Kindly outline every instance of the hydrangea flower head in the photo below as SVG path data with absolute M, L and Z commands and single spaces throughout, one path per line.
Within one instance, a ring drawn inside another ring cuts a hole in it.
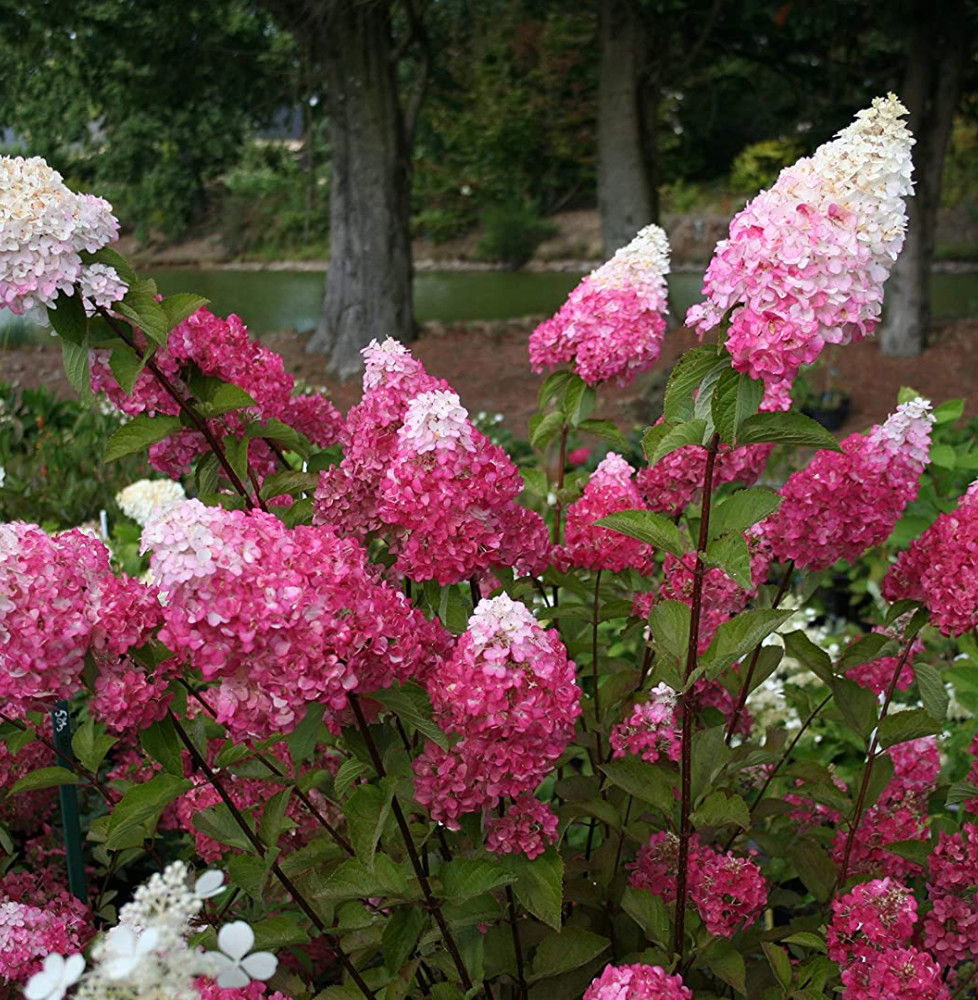
M 108 202 L 90 195 L 74 194 L 64 184 L 61 175 L 41 159 L 3 156 L 0 160 L 0 305 L 20 315 L 38 305 L 52 306 L 61 291 L 70 293 L 77 282 L 82 281 L 85 288 L 83 293 L 100 304 L 112 304 L 126 288 L 113 268 L 102 265 L 84 266 L 80 256 L 82 251 L 95 252 L 113 241 L 118 237 L 119 225 Z
M 914 141 L 902 119 L 907 111 L 893 94 L 876 99 L 830 142 L 783 171 L 772 188 L 760 194 L 732 219 L 728 239 L 721 241 L 704 277 L 704 302 L 690 308 L 685 321 L 702 337 L 729 315 L 726 345 L 738 370 L 771 383 L 792 381 L 801 365 L 815 361 L 826 343 L 845 343 L 860 340 L 873 331 L 879 320 L 883 295 L 882 286 L 903 244 L 906 223 L 905 198 L 912 193 L 910 149 Z
M 524 792 L 515 798 L 501 817 L 493 816 L 486 821 L 486 849 L 493 854 L 521 853 L 531 860 L 544 852 L 547 845 L 556 842 L 558 829 L 558 818 L 545 803 L 541 802 L 530 792 Z
M 144 528 L 154 512 L 159 508 L 169 503 L 186 499 L 185 491 L 179 482 L 167 479 L 157 480 L 147 480 L 143 479 L 133 483 L 121 490 L 115 497 L 116 503 L 123 514 Z
M 583 279 L 555 316 L 538 326 L 530 338 L 530 359 L 534 372 L 569 363 L 581 378 L 590 385 L 612 380 L 624 385 L 649 368 L 658 358 L 666 325 L 667 298 L 666 279 L 669 269 L 669 246 L 664 230 L 651 224 L 640 231 L 632 242 L 617 251 L 612 259 Z
M 654 764 L 661 756 L 674 762 L 679 760 L 681 749 L 681 734 L 677 719 L 677 697 L 674 691 L 665 684 L 660 683 L 650 691 L 648 701 L 635 705 L 628 719 L 614 727 L 610 736 L 610 741 L 615 759 L 629 753 L 639 755 L 645 760 Z
M 683 984 L 682 976 L 668 974 L 661 967 L 642 964 L 620 966 L 609 965 L 589 986 L 581 1000 L 692 1000 L 693 992 Z
M 922 601 L 930 611 L 932 623 L 946 636 L 961 635 L 978 625 L 978 480 L 968 488 L 953 512 L 940 514 L 934 523 L 921 534 L 899 558 L 883 581 L 882 594 L 888 600 L 912 599 Z
M 827 931 L 828 956 L 843 965 L 857 958 L 872 960 L 882 951 L 895 946 L 903 947 L 910 943 L 916 921 L 917 903 L 908 887 L 889 877 L 856 885 L 851 891 L 832 901 L 833 916 Z
M 761 529 L 778 561 L 794 560 L 797 565 L 816 570 L 826 569 L 839 559 L 853 560 L 872 547 L 885 542 L 908 504 L 916 498 L 929 451 L 930 429 L 934 419 L 928 402 L 919 398 L 900 405 L 884 424 L 875 426 L 868 434 L 852 434 L 841 442 L 841 451 L 818 451 L 807 467 L 792 474 L 779 492 L 783 499 L 779 510 L 764 522 Z

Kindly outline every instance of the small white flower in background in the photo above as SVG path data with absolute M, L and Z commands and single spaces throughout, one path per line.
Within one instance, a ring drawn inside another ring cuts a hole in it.
M 4 484 L 5 480 L 5 471 L 4 467 L 0 466 L 0 488 L 2 488 Z
M 216 983 L 223 988 L 244 988 L 253 980 L 268 980 L 274 975 L 279 960 L 270 952 L 257 952 L 249 954 L 255 942 L 254 932 L 245 921 L 236 921 L 222 927 L 218 935 L 218 943 L 221 953 L 209 953 L 218 971 Z
M 220 894 L 226 888 L 224 873 L 218 870 L 208 870 L 201 875 L 196 881 L 194 885 L 194 894 L 201 900 L 208 899 Z
M 116 502 L 123 514 L 144 528 L 154 512 L 170 503 L 186 499 L 186 494 L 180 483 L 172 480 L 140 480 L 124 488 L 116 496 Z
M 61 1000 L 68 989 L 80 979 L 85 967 L 85 960 L 81 954 L 72 954 L 66 958 L 58 954 L 49 954 L 44 960 L 42 970 L 31 977 L 24 990 L 25 1000 Z
M 121 925 L 114 928 L 107 934 L 100 952 L 100 969 L 109 979 L 120 980 L 128 978 L 134 974 L 139 978 L 147 958 L 155 958 L 155 953 L 160 944 L 160 933 L 154 928 L 148 928 L 138 932 L 127 926 Z

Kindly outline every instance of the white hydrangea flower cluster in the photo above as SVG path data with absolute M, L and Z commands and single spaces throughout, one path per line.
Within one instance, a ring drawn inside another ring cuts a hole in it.
M 408 405 L 403 424 L 398 433 L 399 449 L 418 454 L 439 450 L 443 448 L 460 448 L 472 452 L 475 447 L 472 436 L 472 426 L 468 418 L 468 412 L 461 404 L 459 396 L 454 392 L 441 390 L 420 393 Z
M 42 970 L 30 979 L 24 991 L 25 1000 L 61 1000 L 74 986 L 73 1000 L 201 1000 L 194 981 L 201 977 L 214 978 L 220 988 L 243 988 L 253 980 L 268 980 L 277 969 L 277 959 L 269 952 L 250 953 L 255 941 L 251 928 L 241 920 L 222 927 L 218 934 L 219 951 L 207 952 L 187 944 L 204 901 L 226 889 L 221 872 L 207 871 L 191 887 L 187 865 L 176 861 L 136 890 L 134 900 L 121 909 L 118 925 L 97 941 L 91 952 L 93 967 L 86 973 L 83 955 L 48 955 Z
M 922 466 L 928 462 L 930 447 L 930 429 L 935 421 L 931 403 L 921 397 L 917 397 L 898 406 L 883 424 L 875 426 L 870 435 L 871 440 L 891 457 L 901 455 L 908 458 Z
M 810 687 L 821 683 L 817 677 L 799 661 L 785 654 L 776 670 L 750 694 L 748 705 L 757 729 L 761 731 L 769 727 L 783 726 L 790 730 L 799 728 L 802 724 L 797 713 L 785 697 L 785 685 L 790 684 L 797 687 Z M 810 640 L 834 660 L 838 657 L 842 647 L 826 626 L 814 624 L 819 612 L 810 607 L 799 607 L 795 605 L 793 614 L 773 633 L 764 640 L 764 645 L 775 645 L 784 647 L 783 635 L 798 630 L 803 631 Z M 788 598 L 782 605 L 785 609 L 792 607 L 792 599 Z
M 173 480 L 149 480 L 143 479 L 131 484 L 118 493 L 115 498 L 117 504 L 124 515 L 144 528 L 155 513 L 168 504 L 186 499 L 186 494 L 181 484 Z
M 126 282 L 122 280 L 115 269 L 111 266 L 99 263 L 94 263 L 84 268 L 80 277 L 80 287 L 86 311 L 90 316 L 95 313 L 97 307 L 108 308 L 123 298 L 128 288 Z
M 593 288 L 614 289 L 641 288 L 645 296 L 657 304 L 649 307 L 665 309 L 667 299 L 666 277 L 670 270 L 670 247 L 665 231 L 659 226 L 652 224 L 642 228 L 627 245 L 617 250 L 614 256 L 590 274 L 590 282 Z
M 18 314 L 23 314 L 38 305 L 52 306 L 60 291 L 70 292 L 75 284 L 83 279 L 85 268 L 79 255 L 83 251 L 95 252 L 118 238 L 119 225 L 108 202 L 91 195 L 75 194 L 64 185 L 61 175 L 40 158 L 0 157 L 0 308 L 5 307 Z M 125 288 L 114 269 L 99 267 L 88 284 L 92 302 L 101 300 Z

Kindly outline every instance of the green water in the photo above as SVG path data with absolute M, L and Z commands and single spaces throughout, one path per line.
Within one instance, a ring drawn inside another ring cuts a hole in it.
M 291 327 L 305 332 L 315 327 L 323 289 L 323 276 L 317 272 L 297 271 L 183 270 L 163 270 L 154 275 L 163 294 L 192 290 L 211 299 L 211 309 L 221 315 L 236 311 L 256 335 Z M 454 272 L 423 272 L 415 277 L 415 312 L 419 321 L 459 322 L 481 320 L 502 320 L 531 315 L 549 315 L 556 311 L 580 278 L 580 274 L 558 273 Z M 978 272 L 941 273 L 932 276 L 934 317 L 943 319 L 978 315 Z M 682 317 L 688 307 L 700 298 L 701 274 L 683 272 L 669 277 L 672 317 Z M 0 311 L 0 345 L 36 336 L 20 319 Z

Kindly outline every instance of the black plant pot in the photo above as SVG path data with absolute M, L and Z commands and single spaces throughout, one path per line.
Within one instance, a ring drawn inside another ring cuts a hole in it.
M 833 431 L 840 429 L 849 415 L 850 405 L 850 396 L 842 395 L 832 400 L 832 406 L 825 402 L 806 405 L 801 408 L 801 412 L 817 422 L 828 430 Z

